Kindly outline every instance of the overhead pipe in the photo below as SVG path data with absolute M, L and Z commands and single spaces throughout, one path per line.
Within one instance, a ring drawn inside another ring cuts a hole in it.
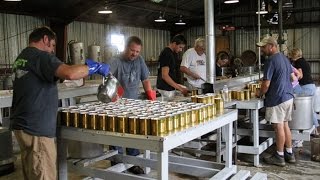
M 206 79 L 208 83 L 214 84 L 216 78 L 215 71 L 216 73 L 215 64 L 215 41 L 214 22 L 214 1 L 212 0 L 204 0 L 205 14 L 205 24 L 206 44 L 206 58 L 207 56 L 206 65 Z
M 258 12 L 257 10 L 258 14 L 258 39 L 257 37 L 258 41 L 256 42 L 260 42 L 261 36 L 261 17 L 260 13 L 261 9 L 261 4 L 260 0 L 258 0 Z M 261 49 L 262 48 L 258 47 L 258 63 L 259 75 L 259 79 L 261 79 Z
M 278 35 L 279 33 L 278 40 L 279 48 L 281 52 L 285 51 L 283 49 L 282 43 L 283 45 L 283 37 L 282 39 L 283 35 L 283 15 L 282 4 L 282 0 L 278 0 Z

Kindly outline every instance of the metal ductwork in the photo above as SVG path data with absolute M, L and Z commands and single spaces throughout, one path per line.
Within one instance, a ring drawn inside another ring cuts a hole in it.
M 211 83 L 212 84 L 214 83 L 216 78 L 215 62 L 215 41 L 214 22 L 214 1 L 210 0 L 204 0 L 205 14 L 205 30 L 207 46 L 206 47 L 206 54 L 207 60 L 206 65 L 207 63 L 206 70 L 206 76 L 207 82 Z

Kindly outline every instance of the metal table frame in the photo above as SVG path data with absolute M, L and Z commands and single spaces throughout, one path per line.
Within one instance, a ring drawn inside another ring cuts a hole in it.
M 264 103 L 263 99 L 250 99 L 252 100 L 238 101 L 237 101 L 236 105 L 236 109 L 244 109 L 249 110 L 250 121 L 253 125 L 253 126 L 252 130 L 248 132 L 248 131 L 249 130 L 245 129 L 238 128 L 238 135 L 241 135 L 252 136 L 253 146 L 239 145 L 238 146 L 238 153 L 253 154 L 254 158 L 254 166 L 259 166 L 259 158 L 260 154 L 273 144 L 273 138 L 270 137 L 261 143 L 259 141 L 260 134 L 259 125 L 259 109 L 263 108 L 264 107 Z
M 147 163 L 147 167 L 156 168 L 157 172 L 157 179 L 166 180 L 168 179 L 169 165 L 172 166 L 174 162 L 169 162 L 169 156 L 168 151 L 185 143 L 197 138 L 202 135 L 224 126 L 226 126 L 227 132 L 226 136 L 227 140 L 226 145 L 226 152 L 225 165 L 223 170 L 212 167 L 213 163 L 211 163 L 210 167 L 202 167 L 198 164 L 197 166 L 186 168 L 188 165 L 188 160 L 181 164 L 185 164 L 183 169 L 180 163 L 178 172 L 187 174 L 190 169 L 194 168 L 202 171 L 209 170 L 214 174 L 213 179 L 219 179 L 223 178 L 226 179 L 236 172 L 236 166 L 232 165 L 232 123 L 237 120 L 238 114 L 238 110 L 225 110 L 224 113 L 217 117 L 213 120 L 206 122 L 200 124 L 182 131 L 164 137 L 148 136 L 137 135 L 91 130 L 66 127 L 61 127 L 61 128 L 58 134 L 58 155 L 59 179 L 67 180 L 67 149 L 66 140 L 73 140 L 94 143 L 120 146 L 148 150 L 156 153 L 156 160 L 152 159 L 147 153 L 143 162 Z M 133 175 L 126 176 L 129 174 L 120 173 L 108 170 L 94 173 L 99 178 L 110 177 L 121 179 L 144 179 L 146 178 Z M 133 160 L 140 157 L 125 156 L 124 159 L 130 159 L 138 164 L 138 160 Z

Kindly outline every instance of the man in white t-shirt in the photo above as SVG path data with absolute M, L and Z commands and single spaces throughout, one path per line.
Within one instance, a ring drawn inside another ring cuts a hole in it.
M 204 52 L 205 52 L 205 41 L 203 38 L 199 38 L 195 40 L 195 42 L 194 47 L 189 49 L 183 54 L 182 61 L 180 67 L 181 72 L 183 72 L 186 76 L 188 83 L 189 88 L 192 89 L 197 88 L 201 88 L 201 86 L 206 78 L 206 56 Z

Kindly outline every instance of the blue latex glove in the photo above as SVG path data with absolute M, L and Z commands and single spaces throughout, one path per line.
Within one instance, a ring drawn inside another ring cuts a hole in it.
M 100 63 L 95 61 L 91 59 L 86 59 L 86 63 L 84 63 L 88 66 L 89 70 L 89 75 L 95 74 L 95 73 L 99 74 L 103 76 L 106 76 L 109 72 L 110 68 L 108 64 Z
M 99 74 L 105 77 L 109 74 L 110 68 L 110 66 L 109 65 L 104 63 L 100 63 L 101 67 L 99 68 L 98 73 Z

